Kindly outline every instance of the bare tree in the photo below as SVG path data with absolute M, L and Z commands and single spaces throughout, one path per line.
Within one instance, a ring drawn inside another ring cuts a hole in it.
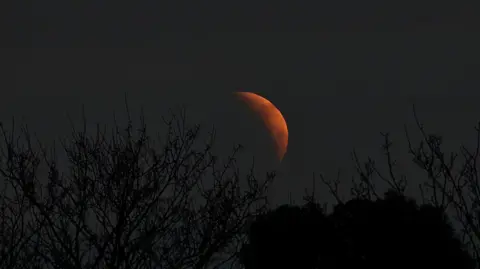
M 217 268 L 223 265 L 234 266 L 238 251 L 245 239 L 245 229 L 251 219 L 266 210 L 268 203 L 266 195 L 268 185 L 275 175 L 268 173 L 265 180 L 256 180 L 253 168 L 242 174 L 235 160 L 240 147 L 235 147 L 231 156 L 223 160 L 214 155 L 212 147 L 216 133 L 210 132 L 206 143 L 200 142 L 201 134 L 199 125 L 188 125 L 184 111 L 172 114 L 171 118 L 164 121 L 168 130 L 164 138 L 158 137 L 159 145 L 149 136 L 143 116 L 138 131 L 134 132 L 127 105 L 129 124 L 122 130 L 116 122 L 111 134 L 97 126 L 96 134 L 88 135 L 85 117 L 82 131 L 74 128 L 70 140 L 62 140 L 62 149 L 68 159 L 65 172 L 60 167 L 54 147 L 47 148 L 37 139 L 40 150 L 34 148 L 30 132 L 24 127 L 21 136 L 25 142 L 23 147 L 15 143 L 19 140 L 1 126 L 5 146 L 0 165 L 0 172 L 3 179 L 15 192 L 8 199 L 7 190 L 3 192 L 0 206 L 2 217 L 1 268 L 140 268 Z M 39 171 L 42 163 L 48 170 L 48 175 L 42 176 Z M 23 221 L 23 214 L 28 214 L 27 221 Z
M 21 154 L 15 154 L 12 146 L 19 145 L 13 136 L 8 137 L 4 135 L 4 142 L 8 141 L 11 143 L 5 143 L 6 148 L 2 148 L 0 156 L 0 162 L 8 169 L 0 171 L 3 177 L 2 187 L 0 194 L 0 268 L 27 268 L 26 264 L 35 264 L 36 258 L 31 252 L 30 243 L 32 239 L 39 232 L 39 228 L 33 224 L 32 220 L 29 216 L 29 212 L 34 208 L 29 203 L 26 194 L 30 192 L 31 183 L 25 182 L 19 182 L 12 180 L 11 174 L 18 173 L 28 174 L 32 167 L 37 165 L 35 158 L 31 158 L 28 151 Z M 3 130 L 3 125 L 0 126 Z
M 460 145 L 458 152 L 447 152 L 444 148 L 442 137 L 427 131 L 418 116 L 415 107 L 413 107 L 414 119 L 421 138 L 415 142 L 412 138 L 411 133 L 405 126 L 405 136 L 408 143 L 408 151 L 414 163 L 425 175 L 424 180 L 414 178 L 415 182 L 420 182 L 417 186 L 421 194 L 422 203 L 442 208 L 454 221 L 454 227 L 458 229 L 461 235 L 462 242 L 466 245 L 480 268 L 480 186 L 478 165 L 480 149 L 480 123 L 475 127 L 476 133 L 476 144 L 470 148 Z M 352 179 L 351 195 L 354 197 L 370 199 L 378 198 L 383 191 L 378 189 L 376 184 L 379 180 L 387 184 L 389 188 L 398 193 L 404 194 L 409 181 L 406 176 L 398 171 L 392 151 L 392 142 L 388 133 L 381 133 L 384 139 L 383 150 L 387 166 L 385 169 L 380 169 L 373 159 L 369 157 L 366 161 L 361 161 L 356 152 L 351 153 L 358 175 Z M 338 202 L 343 203 L 338 193 L 339 179 L 332 180 L 321 177 L 322 182 L 327 186 Z

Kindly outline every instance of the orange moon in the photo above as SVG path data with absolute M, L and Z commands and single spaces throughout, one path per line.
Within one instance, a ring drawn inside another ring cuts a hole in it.
M 251 109 L 260 116 L 271 135 L 275 143 L 276 147 L 277 156 L 281 162 L 287 150 L 288 140 L 288 129 L 287 124 L 282 114 L 276 106 L 272 104 L 269 100 L 257 94 L 250 92 L 235 92 L 234 94 L 236 95 L 248 105 L 250 109 Z

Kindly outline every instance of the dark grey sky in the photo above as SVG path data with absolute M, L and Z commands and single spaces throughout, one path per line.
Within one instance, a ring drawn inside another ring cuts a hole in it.
M 48 1 L 7 10 L 6 36 L 10 37 L 0 51 L 1 81 L 0 115 L 2 121 L 9 121 L 10 117 L 24 115 L 31 128 L 47 139 L 66 134 L 69 129 L 66 113 L 79 118 L 82 103 L 92 124 L 98 121 L 111 124 L 113 110 L 123 112 L 123 94 L 127 92 L 132 110 L 137 116 L 142 105 L 154 132 L 160 118 L 170 106 L 187 103 L 191 121 L 217 125 L 220 143 L 224 147 L 234 142 L 243 142 L 247 147 L 245 161 L 254 155 L 264 167 L 270 167 L 273 154 L 268 138 L 259 121 L 228 93 L 238 89 L 256 92 L 268 98 L 283 112 L 290 129 L 290 140 L 287 154 L 280 168 L 280 176 L 271 194 L 278 201 L 287 198 L 290 191 L 297 200 L 310 185 L 313 172 L 334 175 L 338 168 L 351 169 L 349 152 L 354 146 L 362 153 L 378 157 L 381 140 L 380 131 L 391 131 L 396 142 L 404 142 L 403 123 L 413 123 L 411 105 L 416 102 L 421 117 L 430 129 L 439 131 L 453 147 L 474 138 L 473 126 L 480 118 L 478 104 L 480 80 L 478 75 L 480 58 L 479 48 L 477 7 L 470 5 L 447 6 L 433 1 L 412 5 L 389 5 L 384 1 L 327 3 L 310 4 L 306 1 L 254 4 L 237 0 L 237 4 L 214 3 L 165 5 L 163 1 L 137 1 L 128 5 L 96 0 L 74 6 L 63 1 Z M 401 162 L 408 163 L 403 144 L 396 149 Z M 410 174 L 418 176 L 413 169 Z

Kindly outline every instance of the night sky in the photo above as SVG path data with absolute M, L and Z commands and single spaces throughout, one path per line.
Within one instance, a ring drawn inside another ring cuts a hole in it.
M 114 111 L 124 121 L 124 96 L 126 92 L 134 120 L 138 118 L 142 106 L 152 132 L 162 131 L 160 116 L 165 116 L 171 106 L 186 105 L 190 123 L 203 123 L 207 131 L 212 124 L 217 127 L 218 151 L 225 157 L 236 141 L 247 146 L 240 159 L 242 167 L 247 170 L 254 155 L 259 171 L 279 168 L 279 176 L 271 191 L 272 198 L 277 202 L 286 202 L 289 194 L 297 201 L 312 184 L 313 173 L 334 177 L 339 168 L 343 168 L 345 184 L 349 183 L 351 170 L 350 151 L 355 147 L 363 158 L 367 155 L 380 159 L 382 138 L 380 132 L 390 131 L 396 146 L 393 151 L 414 186 L 422 175 L 410 167 L 403 131 L 404 123 L 414 129 L 412 104 L 416 104 L 420 118 L 428 129 L 444 135 L 446 143 L 452 150 L 475 139 L 474 125 L 480 118 L 478 103 L 480 80 L 480 49 L 478 7 L 471 4 L 454 6 L 432 1 L 410 4 L 404 1 L 335 1 L 279 1 L 275 2 L 215 1 L 190 2 L 170 1 L 135 1 L 128 4 L 99 0 L 81 1 L 75 6 L 66 1 L 40 1 L 5 8 L 7 22 L 2 30 L 8 38 L 0 50 L 1 85 L 0 120 L 9 123 L 12 116 L 21 121 L 23 116 L 30 128 L 47 142 L 59 136 L 68 135 L 69 127 L 67 112 L 79 124 L 83 103 L 91 128 L 98 122 L 112 124 Z M 282 111 L 289 127 L 290 137 L 288 150 L 283 162 L 278 166 L 270 139 L 260 120 L 230 94 L 237 90 L 253 91 L 269 99 Z M 327 193 L 317 182 L 316 190 L 328 200 Z

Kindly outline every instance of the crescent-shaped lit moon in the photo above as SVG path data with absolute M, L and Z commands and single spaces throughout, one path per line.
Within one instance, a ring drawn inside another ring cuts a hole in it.
M 277 155 L 280 161 L 282 160 L 287 150 L 288 140 L 288 131 L 287 124 L 282 114 L 276 106 L 272 104 L 269 100 L 257 94 L 250 92 L 235 92 L 236 95 L 241 99 L 256 113 L 260 116 L 273 138 L 276 145 L 276 149 Z

